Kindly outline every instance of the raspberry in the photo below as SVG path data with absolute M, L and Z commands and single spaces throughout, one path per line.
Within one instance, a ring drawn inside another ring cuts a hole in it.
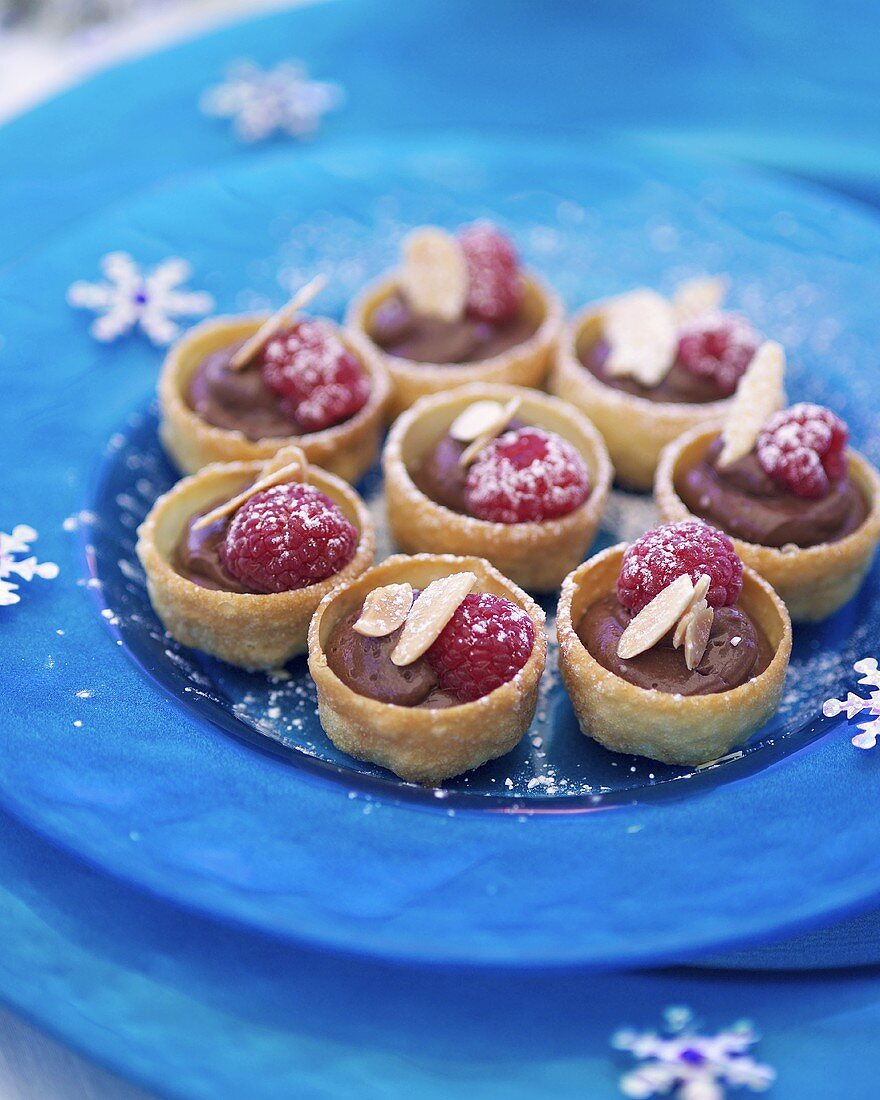
M 480 451 L 469 470 L 465 484 L 465 502 L 469 513 L 478 519 L 509 524 L 524 522 L 538 522 L 567 515 L 582 504 L 589 496 L 589 475 L 583 459 L 573 445 L 555 434 L 533 427 L 504 432 Z
M 466 260 L 468 276 L 467 311 L 474 319 L 497 323 L 511 320 L 517 314 L 523 298 L 523 285 L 516 252 L 511 241 L 490 222 L 482 221 L 463 228 L 457 236 Z
M 667 586 L 686 572 L 695 583 L 701 574 L 709 574 L 711 581 L 706 600 L 713 607 L 731 606 L 736 602 L 742 587 L 742 562 L 727 535 L 701 521 L 685 521 L 662 526 L 647 532 L 626 549 L 617 583 L 617 593 L 620 603 L 635 615 Z
M 369 382 L 358 360 L 342 343 L 331 324 L 321 320 L 306 320 L 270 339 L 263 353 L 261 375 L 266 386 L 279 397 L 282 411 L 293 419 L 304 432 L 319 431 L 350 418 L 363 407 L 369 395 Z
M 222 563 L 232 576 L 255 593 L 275 593 L 304 588 L 335 574 L 353 557 L 358 541 L 358 532 L 334 502 L 313 486 L 296 483 L 279 485 L 255 494 L 234 513 L 220 548 Z
M 468 594 L 425 655 L 437 677 L 442 689 L 453 694 L 463 703 L 478 699 L 511 680 L 527 662 L 534 643 L 534 625 L 526 612 L 507 599 L 489 594 Z
M 795 495 L 809 499 L 821 499 L 829 493 L 832 482 L 840 481 L 847 473 L 846 447 L 848 440 L 848 429 L 844 422 L 827 408 L 809 403 L 799 403 L 774 415 L 766 424 L 757 440 L 756 453 L 761 468 L 776 482 Z
M 750 363 L 760 343 L 760 336 L 744 317 L 734 314 L 713 313 L 695 319 L 683 326 L 679 335 L 677 359 L 685 368 L 698 377 L 715 382 L 721 395 L 728 396 L 734 392 L 738 382 Z

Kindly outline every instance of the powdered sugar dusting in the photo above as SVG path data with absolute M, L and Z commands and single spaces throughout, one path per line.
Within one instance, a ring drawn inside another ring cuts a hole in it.
M 576 448 L 556 434 L 533 428 L 523 428 L 505 433 L 481 450 L 469 470 L 465 486 L 465 495 L 470 513 L 480 519 L 504 523 L 532 522 L 567 515 L 584 502 L 589 492 L 589 476 L 584 462 Z
M 874 461 L 880 460 L 880 434 L 870 431 L 864 409 L 877 409 L 876 379 L 870 368 L 876 354 L 865 325 L 849 323 L 864 286 L 864 272 L 856 265 L 827 265 L 812 245 L 822 226 L 799 224 L 788 212 L 779 230 L 769 225 L 758 247 L 736 220 L 746 216 L 736 195 L 711 175 L 702 181 L 699 204 L 683 198 L 676 186 L 654 180 L 588 204 L 545 187 L 538 193 L 483 200 L 488 171 L 480 165 L 431 153 L 414 167 L 412 180 L 386 194 L 357 179 L 358 203 L 301 214 L 301 205 L 272 211 L 265 238 L 254 242 L 253 258 L 241 271 L 242 292 L 229 308 L 259 309 L 277 302 L 279 286 L 292 291 L 320 269 L 331 279 L 323 304 L 337 317 L 364 283 L 395 265 L 403 235 L 424 219 L 425 184 L 431 184 L 438 222 L 451 228 L 480 215 L 491 216 L 512 232 L 524 263 L 534 265 L 573 308 L 644 284 L 669 294 L 682 280 L 705 271 L 730 271 L 732 308 L 745 314 L 756 329 L 784 343 L 789 353 L 788 388 L 800 398 L 829 406 L 854 425 L 854 444 Z M 238 673 L 167 640 L 149 605 L 134 553 L 134 532 L 142 505 L 171 484 L 174 477 L 156 440 L 153 416 L 137 416 L 111 439 L 104 470 L 111 472 L 110 491 L 95 499 L 94 553 L 97 575 L 83 580 L 115 613 L 118 635 L 136 658 L 153 667 L 167 689 L 211 723 L 218 707 L 244 732 L 274 740 L 301 761 L 339 768 L 357 802 L 366 804 L 364 785 L 378 780 L 404 788 L 380 769 L 351 760 L 333 749 L 317 723 L 314 689 L 302 659 L 270 676 Z M 675 781 L 677 790 L 687 792 L 683 770 L 605 752 L 580 734 L 558 676 L 551 614 L 548 621 L 550 650 L 534 722 L 518 748 L 497 762 L 446 784 L 446 799 L 427 798 L 439 813 L 454 795 L 478 804 L 492 795 L 518 814 L 532 804 L 578 797 L 597 807 L 616 798 L 649 797 L 652 785 Z M 801 727 L 813 728 L 822 700 L 845 693 L 853 663 L 873 648 L 878 585 L 872 578 L 859 601 L 848 610 L 845 630 L 833 624 L 799 631 L 780 713 L 755 740 L 754 760 L 784 739 L 802 744 Z M 636 538 L 658 522 L 650 497 L 613 490 L 596 547 Z M 365 496 L 376 523 L 379 561 L 393 549 L 376 472 L 365 482 Z M 719 777 L 736 774 L 742 753 L 711 769 Z M 801 264 L 790 242 L 811 258 Z

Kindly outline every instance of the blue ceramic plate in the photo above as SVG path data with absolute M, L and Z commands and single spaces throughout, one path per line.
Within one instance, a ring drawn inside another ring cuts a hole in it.
M 732 302 L 789 349 L 791 396 L 827 402 L 848 419 L 856 444 L 876 453 L 876 324 L 873 292 L 880 270 L 880 227 L 867 216 L 811 190 L 748 172 L 619 149 L 438 142 L 339 145 L 329 153 L 278 150 L 255 165 L 202 176 L 149 192 L 70 230 L 3 274 L 8 403 L 18 414 L 0 442 L 7 485 L 0 527 L 28 524 L 40 532 L 34 551 L 62 566 L 58 579 L 21 584 L 22 603 L 2 610 L 10 683 L 0 804 L 119 877 L 190 906 L 290 938 L 368 954 L 436 961 L 590 963 L 653 962 L 777 934 L 872 901 L 880 890 L 880 844 L 870 811 L 878 761 L 852 748 L 845 729 L 820 717 L 823 699 L 846 692 L 853 662 L 869 654 L 880 616 L 877 570 L 854 603 L 820 627 L 798 630 L 789 683 L 779 714 L 744 750 L 711 767 L 689 771 L 607 753 L 580 735 L 551 658 L 535 724 L 517 751 L 436 791 L 417 788 L 336 752 L 321 732 L 303 660 L 276 677 L 243 674 L 178 646 L 165 636 L 150 607 L 133 551 L 136 524 L 176 476 L 161 451 L 151 397 L 161 356 L 137 335 L 103 347 L 88 335 L 88 319 L 63 303 L 70 282 L 94 278 L 101 255 L 122 248 L 147 265 L 178 254 L 193 264 L 192 287 L 212 292 L 220 312 L 273 304 L 317 269 L 332 279 L 320 306 L 338 315 L 356 288 L 393 262 L 401 236 L 414 224 L 495 217 L 513 233 L 525 258 L 554 282 L 571 306 L 643 283 L 667 290 L 695 273 L 725 271 L 733 281 Z M 616 492 L 598 546 L 639 534 L 654 520 L 650 499 Z M 381 484 L 373 472 L 361 488 L 381 518 Z
M 460 968 L 405 966 L 314 951 L 202 919 L 87 870 L 0 814 L 0 913 L 4 934 L 0 980 L 4 998 L 85 1052 L 164 1097 L 209 1100 L 232 1097 L 254 1100 L 385 1100 L 405 1096 L 436 1100 L 462 1095 L 479 1100 L 553 1098 L 577 1100 L 619 1097 L 618 1081 L 638 1064 L 630 1054 L 613 1050 L 610 1037 L 624 1025 L 645 1030 L 661 1028 L 667 1006 L 690 1005 L 708 1036 L 746 1016 L 762 1035 L 752 1055 L 778 1073 L 772 1100 L 866 1100 L 874 1097 L 880 1061 L 880 977 L 872 967 L 829 975 L 726 973 L 677 968 L 635 973 L 589 974 L 580 969 Z

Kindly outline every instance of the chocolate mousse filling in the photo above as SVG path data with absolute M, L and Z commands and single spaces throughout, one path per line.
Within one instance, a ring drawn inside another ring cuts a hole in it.
M 584 335 L 578 343 L 578 357 L 582 365 L 601 382 L 607 386 L 653 402 L 703 404 L 722 400 L 729 396 L 712 378 L 698 376 L 677 360 L 663 379 L 654 387 L 647 387 L 628 376 L 612 375 L 606 368 L 610 347 L 603 339 L 596 340 Z
M 232 515 L 222 518 L 202 529 L 194 530 L 193 526 L 200 516 L 210 510 L 206 508 L 204 513 L 198 513 L 192 516 L 173 554 L 171 564 L 177 573 L 201 587 L 244 594 L 249 591 L 225 569 L 220 553 Z
M 762 630 L 738 607 L 716 608 L 707 648 L 700 662 L 693 671 L 687 669 L 683 648 L 673 649 L 672 632 L 649 650 L 625 662 L 617 656 L 619 639 L 631 620 L 632 614 L 621 605 L 614 593 L 589 606 L 577 627 L 578 637 L 590 653 L 604 668 L 640 688 L 687 696 L 721 693 L 737 687 L 762 673 L 774 658 L 771 647 Z
M 424 656 L 404 667 L 398 667 L 391 660 L 391 655 L 402 633 L 403 627 L 382 638 L 367 637 L 352 629 L 360 616 L 360 608 L 338 622 L 324 648 L 329 668 L 348 687 L 358 694 L 384 703 L 407 707 L 436 709 L 459 705 L 459 699 L 440 688 L 438 678 Z
M 862 525 L 868 515 L 868 502 L 849 476 L 833 484 L 827 496 L 821 499 L 807 499 L 789 492 L 765 473 L 753 452 L 722 469 L 716 464 L 723 445 L 720 438 L 713 441 L 702 459 L 689 469 L 678 472 L 675 479 L 676 492 L 691 512 L 720 528 L 730 535 L 753 544 L 778 548 L 788 545 L 804 548 L 841 540 Z
M 186 396 L 189 406 L 206 422 L 220 429 L 241 431 L 250 441 L 297 436 L 301 434 L 295 422 L 281 411 L 279 399 L 265 384 L 261 375 L 259 358 L 239 371 L 230 369 L 231 357 L 245 341 L 238 341 L 207 356 L 193 376 Z
M 528 340 L 538 330 L 539 322 L 522 307 L 512 320 L 496 323 L 465 317 L 450 321 L 418 314 L 411 309 L 402 294 L 394 292 L 375 309 L 369 321 L 369 333 L 374 342 L 391 355 L 422 363 L 441 364 L 463 364 L 495 357 Z
M 447 433 L 439 441 L 433 449 L 429 451 L 417 462 L 413 464 L 410 474 L 416 487 L 426 496 L 442 506 L 462 515 L 469 515 L 465 499 L 465 484 L 468 471 L 460 462 L 460 457 L 468 445 L 457 440 Z M 515 418 L 506 426 L 505 431 L 515 431 L 528 426 L 524 421 Z

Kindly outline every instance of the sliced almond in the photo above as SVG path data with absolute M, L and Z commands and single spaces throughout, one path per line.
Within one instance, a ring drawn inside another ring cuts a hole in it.
M 274 486 L 290 482 L 301 481 L 306 473 L 301 451 L 300 456 L 284 466 L 262 476 L 239 494 L 218 506 L 195 521 L 192 526 L 192 530 L 200 530 L 236 511 L 256 494 Z
M 610 349 L 606 365 L 610 375 L 631 377 L 646 387 L 653 387 L 659 384 L 668 373 L 674 362 L 678 339 L 676 318 L 671 303 L 653 290 L 641 289 L 620 296 L 608 302 L 603 311 L 603 332 Z
M 766 341 L 759 347 L 748 368 L 740 380 L 726 421 L 722 431 L 723 446 L 717 465 L 724 468 L 751 452 L 761 430 L 772 414 L 785 405 L 784 377 L 785 371 L 785 354 L 781 345 L 774 341 Z
M 684 643 L 688 627 L 694 616 L 709 606 L 705 599 L 701 599 L 691 603 L 677 623 L 673 637 L 673 647 L 677 649 L 681 647 Z
M 419 313 L 449 321 L 458 319 L 464 312 L 468 286 L 467 264 L 461 246 L 454 236 L 437 227 L 427 226 L 412 231 L 405 240 L 403 246 L 404 261 L 401 277 L 401 287 L 413 308 Z
M 705 315 L 720 308 L 728 292 L 729 282 L 725 277 L 699 277 L 680 283 L 672 297 L 672 306 L 677 322 L 683 323 Z
M 692 604 L 704 599 L 711 585 L 711 577 L 706 573 L 699 575 L 694 587 L 694 594 L 692 600 Z
M 473 440 L 459 457 L 459 464 L 463 467 L 468 467 L 487 444 L 503 432 L 519 410 L 521 403 L 521 398 L 517 396 L 508 401 L 502 408 L 501 413 L 494 423 Z
M 458 442 L 469 443 L 476 439 L 487 431 L 492 430 L 495 424 L 504 414 L 504 406 L 499 402 L 492 400 L 479 400 L 472 403 L 462 410 L 451 424 L 449 431 L 450 436 Z
M 304 476 L 308 466 L 308 461 L 302 449 L 294 444 L 282 448 L 270 458 L 263 462 L 260 473 L 262 479 L 282 469 L 288 468 L 298 462 L 302 469 Z M 303 480 L 303 478 L 296 478 L 292 480 Z
M 648 603 L 632 620 L 621 636 L 618 643 L 618 657 L 622 660 L 628 660 L 651 648 L 673 629 L 689 605 L 694 594 L 694 586 L 689 575 L 684 574 L 672 582 Z
M 388 636 L 404 624 L 413 604 L 413 589 L 409 583 L 387 585 L 373 590 L 365 598 L 360 616 L 351 629 L 365 636 L 379 638 Z
M 466 571 L 441 578 L 430 583 L 413 604 L 400 638 L 391 655 L 391 662 L 399 667 L 404 667 L 414 662 L 430 648 L 478 579 L 474 573 Z
M 705 598 L 711 583 L 711 578 L 706 574 L 702 574 L 696 582 L 691 602 L 676 626 L 673 641 L 674 648 L 679 648 L 683 643 L 688 617 L 696 610 L 707 605 Z
M 230 359 L 229 366 L 231 370 L 236 371 L 243 369 L 262 349 L 269 340 L 279 331 L 290 324 L 297 313 L 315 297 L 324 287 L 327 281 L 325 276 L 319 275 L 297 291 L 295 295 L 275 313 L 267 319 Z
M 714 619 L 714 611 L 711 607 L 705 606 L 687 616 L 689 620 L 685 633 L 684 646 L 685 662 L 688 670 L 693 671 L 700 663 L 706 650 Z

